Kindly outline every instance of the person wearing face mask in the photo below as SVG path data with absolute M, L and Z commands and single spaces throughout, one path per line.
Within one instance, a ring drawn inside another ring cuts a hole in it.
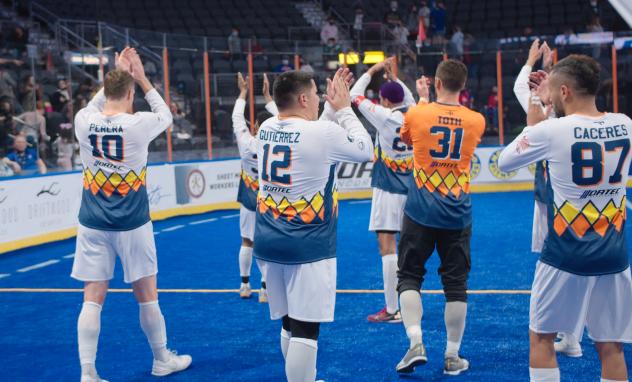
M 384 22 L 386 23 L 389 28 L 393 29 L 403 21 L 401 16 L 399 12 L 398 3 L 397 1 L 391 1 L 390 3 L 389 10 L 385 16 Z
M 329 40 L 333 38 L 335 42 L 339 40 L 339 31 L 337 26 L 333 17 L 329 17 L 326 22 L 322 24 L 320 36 L 322 44 L 327 44 Z

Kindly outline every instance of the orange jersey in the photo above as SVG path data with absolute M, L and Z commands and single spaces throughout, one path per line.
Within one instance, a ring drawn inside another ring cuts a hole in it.
M 413 146 L 413 186 L 409 188 L 408 198 L 405 209 L 407 216 L 419 224 L 438 228 L 457 229 L 471 225 L 470 175 L 471 159 L 485 129 L 485 120 L 482 115 L 463 106 L 437 103 L 421 104 L 409 109 L 405 116 L 404 124 L 401 130 L 402 141 Z

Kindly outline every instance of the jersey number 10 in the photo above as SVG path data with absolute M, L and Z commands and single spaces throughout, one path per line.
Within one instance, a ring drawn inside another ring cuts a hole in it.
M 621 151 L 617 166 L 614 173 L 609 177 L 608 182 L 612 184 L 618 183 L 622 181 L 622 169 L 624 162 L 628 155 L 630 148 L 630 143 L 628 139 L 621 139 L 619 140 L 605 142 L 603 147 L 600 143 L 594 142 L 577 142 L 571 146 L 572 172 L 572 179 L 574 183 L 580 186 L 591 186 L 602 182 L 603 179 L 604 167 L 603 161 L 604 157 L 604 147 L 607 152 L 622 150 Z M 587 152 L 590 152 L 590 158 L 585 158 Z M 587 169 L 591 169 L 590 174 L 586 174 Z
M 105 135 L 101 137 L 95 134 L 89 136 L 92 147 L 92 155 L 97 158 L 106 158 L 115 161 L 122 161 L 124 158 L 123 137 L 119 135 Z M 101 145 L 101 151 L 99 148 Z

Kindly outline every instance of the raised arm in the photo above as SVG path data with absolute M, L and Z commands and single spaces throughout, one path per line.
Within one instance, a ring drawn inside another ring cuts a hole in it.
M 257 153 L 257 149 L 256 138 L 251 134 L 246 122 L 244 114 L 246 103 L 246 99 L 248 88 L 248 82 L 241 73 L 238 73 L 237 77 L 240 94 L 235 103 L 232 114 L 233 132 L 236 139 L 241 158 L 247 155 L 253 155 Z
M 539 39 L 535 39 L 530 48 L 528 57 L 526 62 L 515 81 L 513 90 L 515 95 L 526 114 L 529 108 L 530 96 L 529 79 L 529 75 L 537 61 L 539 60 L 542 55 L 542 50 L 539 44 Z
M 263 75 L 263 84 L 262 91 L 265 102 L 265 109 L 270 113 L 275 116 L 279 115 L 278 109 L 270 93 L 270 84 L 266 72 Z

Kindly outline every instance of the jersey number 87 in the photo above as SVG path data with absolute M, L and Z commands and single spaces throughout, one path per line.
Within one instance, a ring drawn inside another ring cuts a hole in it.
M 571 146 L 572 172 L 572 179 L 575 184 L 579 186 L 592 186 L 602 182 L 604 173 L 604 147 L 606 152 L 621 151 L 617 166 L 614 173 L 609 177 L 608 181 L 611 185 L 622 181 L 622 168 L 630 149 L 630 142 L 627 138 L 618 140 L 605 142 L 603 146 L 599 143 L 595 142 L 577 142 Z M 585 170 L 591 170 L 588 175 Z M 585 154 L 590 153 L 589 157 Z

